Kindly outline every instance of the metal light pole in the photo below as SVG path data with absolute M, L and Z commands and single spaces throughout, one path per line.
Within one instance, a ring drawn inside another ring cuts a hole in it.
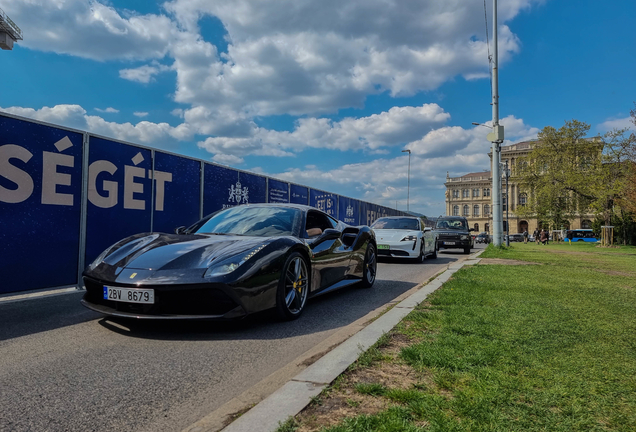
M 509 232 L 509 214 L 510 200 L 508 186 L 508 181 L 510 173 L 508 167 L 508 160 L 506 160 L 505 163 L 505 167 L 506 189 L 506 246 L 510 247 Z
M 407 188 L 407 212 L 410 211 L 410 166 L 411 150 L 407 149 L 408 150 L 402 150 L 402 152 L 407 152 L 409 156 L 408 163 L 408 167 Z
M 504 139 L 504 128 L 499 123 L 498 66 L 498 50 L 497 27 L 497 0 L 493 0 L 493 47 L 492 70 L 492 127 L 493 131 L 487 135 L 487 139 L 492 142 L 492 179 L 493 185 L 492 204 L 493 226 L 493 242 L 495 246 L 501 246 L 502 242 L 502 216 L 501 197 L 501 180 L 500 165 L 501 161 L 500 146 Z

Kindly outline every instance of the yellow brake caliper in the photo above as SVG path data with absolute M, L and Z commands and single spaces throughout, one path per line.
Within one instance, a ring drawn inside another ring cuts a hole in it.
M 298 281 L 293 285 L 295 285 L 297 284 L 298 289 L 298 293 L 301 294 L 302 292 L 302 285 L 301 276 L 303 275 L 299 275 L 298 277 Z

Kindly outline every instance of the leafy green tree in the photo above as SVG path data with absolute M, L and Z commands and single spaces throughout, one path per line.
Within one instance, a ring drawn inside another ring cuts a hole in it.
M 549 126 L 545 127 L 538 135 L 538 139 L 532 151 L 518 163 L 516 175 L 521 188 L 526 190 L 528 197 L 527 206 L 518 208 L 517 212 L 520 216 L 529 217 L 536 216 L 538 220 L 549 223 L 556 228 L 560 228 L 579 211 L 587 209 L 595 198 L 584 173 L 592 170 L 598 164 L 602 149 L 599 139 L 585 139 L 590 128 L 588 124 L 572 119 L 559 129 Z
M 618 209 L 622 222 L 630 217 L 623 210 L 630 172 L 633 166 L 636 143 L 633 134 L 627 136 L 627 129 L 614 130 L 601 137 L 586 138 L 590 125 L 572 119 L 558 129 L 548 126 L 540 132 L 534 148 L 518 165 L 517 174 L 520 187 L 525 189 L 528 194 L 528 204 L 517 211 L 520 216 L 530 217 L 534 216 L 543 221 L 549 221 L 552 226 L 558 229 L 577 214 L 586 213 L 593 213 L 609 224 Z

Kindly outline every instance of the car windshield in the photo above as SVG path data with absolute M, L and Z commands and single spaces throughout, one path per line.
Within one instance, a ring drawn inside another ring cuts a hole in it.
M 460 230 L 467 231 L 467 224 L 465 220 L 459 219 L 439 219 L 436 223 L 436 229 L 443 229 Z
M 380 218 L 374 222 L 371 226 L 372 229 L 387 229 L 410 230 L 419 230 L 419 224 L 417 220 L 412 218 Z
M 193 232 L 203 234 L 225 234 L 268 237 L 272 236 L 287 235 L 296 235 L 301 219 L 301 211 L 297 209 L 281 207 L 261 207 L 239 206 L 218 212 Z

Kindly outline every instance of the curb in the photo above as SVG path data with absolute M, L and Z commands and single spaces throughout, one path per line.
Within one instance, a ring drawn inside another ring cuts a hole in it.
M 384 334 L 391 330 L 420 303 L 430 294 L 442 286 L 457 271 L 465 265 L 473 265 L 478 263 L 482 250 L 472 255 L 464 261 L 450 265 L 446 271 L 405 299 L 301 372 L 281 387 L 222 430 L 222 432 L 251 432 L 256 431 L 273 432 L 290 417 L 298 414 L 324 389 L 353 363 Z

